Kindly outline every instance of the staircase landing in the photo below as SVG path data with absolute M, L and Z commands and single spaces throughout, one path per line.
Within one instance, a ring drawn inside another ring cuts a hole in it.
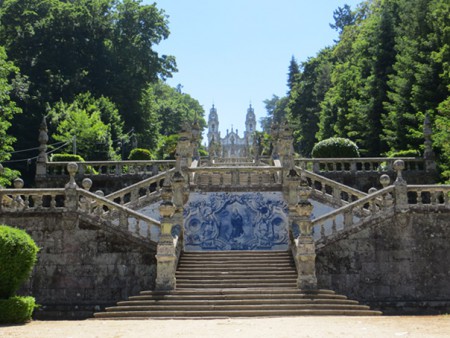
M 372 310 L 368 307 L 330 290 L 301 290 L 296 287 L 297 275 L 292 257 L 287 251 L 223 251 L 214 252 L 182 253 L 176 275 L 177 281 L 177 289 L 172 291 L 143 291 L 137 296 L 130 297 L 127 301 L 118 302 L 116 307 L 107 308 L 105 312 L 95 314 L 96 319 L 138 319 L 161 318 L 211 318 L 298 316 L 307 315 L 380 315 L 381 312 Z

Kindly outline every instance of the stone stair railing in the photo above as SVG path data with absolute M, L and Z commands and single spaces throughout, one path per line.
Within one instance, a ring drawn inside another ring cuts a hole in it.
M 208 191 L 228 190 L 232 188 L 233 190 L 254 189 L 264 190 L 267 189 L 280 189 L 281 185 L 280 176 L 280 168 L 273 166 L 223 166 L 221 167 L 207 167 L 189 168 L 188 171 L 194 179 L 191 183 L 192 188 Z
M 88 191 L 78 187 L 66 188 L 64 189 L 0 189 L 0 213 L 5 214 L 13 214 L 40 213 L 44 214 L 73 212 L 78 213 L 82 218 L 107 228 L 115 233 L 125 237 L 132 236 L 143 241 L 147 244 L 156 248 L 156 244 L 159 240 L 160 228 L 160 222 L 147 216 Z
M 394 186 L 390 186 L 366 196 L 324 215 L 312 220 L 313 233 L 316 240 L 316 247 L 320 248 L 331 242 L 331 239 L 337 240 L 340 235 L 346 235 L 351 232 L 356 232 L 362 227 L 373 221 L 378 221 L 394 216 L 394 202 L 393 198 Z
M 300 166 L 309 170 L 311 170 L 315 173 L 328 172 L 377 172 L 381 173 L 388 172 L 394 172 L 394 162 L 397 160 L 403 160 L 405 164 L 405 171 L 426 171 L 425 160 L 422 158 L 408 157 L 398 158 L 378 157 L 376 158 L 305 158 L 295 159 L 295 163 Z
M 166 171 L 146 179 L 110 194 L 106 196 L 107 199 L 128 207 L 134 209 L 156 202 L 160 196 L 160 191 L 165 179 L 168 179 L 171 174 L 175 171 L 175 167 Z
M 298 171 L 302 171 L 303 176 L 307 179 L 310 188 L 315 199 L 325 204 L 335 207 L 340 207 L 367 196 L 367 194 L 358 190 L 315 173 L 307 170 L 303 170 L 297 167 Z
M 434 209 L 439 208 L 450 209 L 450 185 L 408 185 L 407 188 L 408 200 L 408 204 L 410 209 Z
M 148 161 L 131 161 L 96 161 L 76 162 L 79 168 L 77 174 L 85 177 L 96 176 L 112 176 L 135 175 L 155 175 L 162 171 L 166 171 L 175 166 L 176 161 L 173 160 L 161 161 L 152 160 Z M 67 176 L 67 172 L 66 169 L 69 162 L 45 162 L 45 172 L 47 177 L 63 176 Z

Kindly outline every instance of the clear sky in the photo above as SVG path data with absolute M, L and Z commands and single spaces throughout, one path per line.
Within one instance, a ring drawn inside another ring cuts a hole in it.
M 222 136 L 232 125 L 239 130 L 239 135 L 243 134 L 246 111 L 250 103 L 254 106 L 257 121 L 266 115 L 263 100 L 271 98 L 274 94 L 280 97 L 285 96 L 287 91 L 287 74 L 290 61 L 293 55 L 299 63 L 313 56 L 324 47 L 332 45 L 338 34 L 328 26 L 333 22 L 333 11 L 347 3 L 353 10 L 361 0 L 196 0 L 156 0 L 158 8 L 163 9 L 169 17 L 169 26 L 171 34 L 167 40 L 162 41 L 156 49 L 159 53 L 175 55 L 179 71 L 167 83 L 172 86 L 183 85 L 183 91 L 199 101 L 204 108 L 206 119 L 213 102 L 217 108 Z M 153 3 L 153 0 L 146 0 L 142 3 Z

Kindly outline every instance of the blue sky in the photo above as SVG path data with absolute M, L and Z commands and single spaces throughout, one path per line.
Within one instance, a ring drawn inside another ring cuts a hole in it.
M 242 136 L 247 108 L 251 102 L 255 110 L 257 120 L 266 115 L 263 100 L 271 98 L 273 94 L 281 97 L 286 95 L 288 66 L 293 55 L 299 62 L 316 55 L 319 50 L 333 44 L 333 40 L 337 38 L 337 33 L 328 26 L 333 22 L 333 11 L 347 3 L 353 10 L 361 0 L 334 1 L 330 0 L 180 0 L 156 0 L 158 8 L 164 9 L 169 18 L 169 27 L 172 34 L 155 49 L 160 53 L 173 55 L 177 58 L 178 72 L 166 82 L 173 87 L 180 83 L 183 87 L 183 91 L 199 101 L 204 108 L 206 119 L 213 102 L 218 111 L 222 135 L 233 125 Z M 147 0 L 142 3 L 154 3 Z

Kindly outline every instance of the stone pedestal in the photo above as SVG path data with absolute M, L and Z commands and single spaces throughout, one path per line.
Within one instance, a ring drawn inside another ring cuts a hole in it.
M 298 272 L 297 285 L 299 289 L 317 289 L 317 281 L 315 269 L 315 261 L 316 257 L 315 248 L 315 244 L 312 236 L 300 236 L 298 239 L 296 256 L 297 266 Z

